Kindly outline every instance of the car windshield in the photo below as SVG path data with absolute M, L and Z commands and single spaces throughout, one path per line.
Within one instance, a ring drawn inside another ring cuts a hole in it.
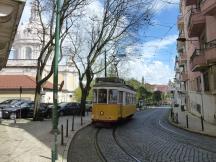
M 19 100 L 13 100 L 10 104 L 14 106 L 16 106 L 16 104 L 20 104 L 22 102 Z
M 18 101 L 13 104 L 13 106 L 17 107 L 18 106 L 23 106 L 21 105 L 27 102 L 22 100 L 20 101 Z
M 68 103 L 59 103 L 59 106 L 62 107 L 66 106 Z
M 22 102 L 20 106 L 23 107 L 30 107 L 32 104 L 28 102 L 24 102 L 23 104 Z
M 3 104 L 10 104 L 18 100 L 7 100 L 0 103 Z

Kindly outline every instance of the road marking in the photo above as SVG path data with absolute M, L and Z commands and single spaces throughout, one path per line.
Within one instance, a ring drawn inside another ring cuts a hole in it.
M 168 128 L 161 124 L 161 121 L 159 119 L 159 124 L 162 128 L 166 129 L 166 130 L 171 132 L 182 136 L 183 135 L 175 131 Z

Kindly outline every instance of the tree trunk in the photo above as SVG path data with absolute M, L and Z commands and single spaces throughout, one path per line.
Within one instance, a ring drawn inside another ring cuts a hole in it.
M 41 117 L 39 115 L 41 114 L 38 113 L 39 111 L 40 106 L 41 94 L 40 95 L 41 90 L 41 86 L 38 84 L 36 87 L 35 93 L 34 104 L 34 111 L 33 120 L 38 121 L 36 120 L 41 120 Z
M 86 87 L 85 88 L 80 90 L 82 91 L 81 97 L 81 101 L 80 105 L 81 109 L 81 115 L 84 116 L 85 116 L 86 104 L 86 100 L 87 96 Z
M 39 84 L 40 79 L 41 81 L 42 75 L 40 72 L 41 69 L 38 66 L 36 77 L 36 87 L 35 92 L 34 105 L 34 109 L 33 120 L 41 120 L 41 116 L 40 118 L 39 114 L 40 116 L 39 111 L 40 106 L 41 94 L 41 86 L 43 85 Z M 37 65 L 39 66 L 39 64 Z

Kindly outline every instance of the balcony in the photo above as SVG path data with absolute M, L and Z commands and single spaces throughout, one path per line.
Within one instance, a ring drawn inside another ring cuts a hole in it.
M 184 23 L 184 19 L 183 15 L 179 15 L 178 18 L 178 22 L 177 22 L 179 27 L 181 28 L 182 27 L 183 28 Z
M 183 42 L 179 42 L 178 40 L 177 45 L 177 50 L 179 53 L 183 53 L 185 50 L 185 43 Z
M 0 1 L 0 71 L 6 65 L 10 49 L 12 45 L 13 40 L 15 36 L 16 32 L 20 19 L 23 9 L 24 8 L 25 0 L 20 1 L 18 0 L 3 0 L 5 1 Z
M 202 11 L 204 15 L 212 16 L 216 15 L 216 1 L 214 0 L 204 0 L 201 4 L 201 11 Z
M 188 80 L 189 79 L 187 71 L 185 71 L 181 73 L 181 75 L 180 80 L 184 82 Z
M 188 23 L 188 36 L 191 37 L 199 37 L 205 26 L 205 16 L 201 13 L 199 9 L 191 9 L 191 12 Z
M 194 53 L 193 54 L 190 59 L 191 65 L 191 70 L 194 72 L 198 71 L 202 71 L 206 69 L 207 67 L 208 69 L 208 65 L 207 65 L 204 53 L 204 51 L 199 49 L 195 49 Z
M 197 1 L 198 0 L 185 0 L 185 5 L 187 6 L 191 5 L 195 5 Z
M 182 53 L 179 58 L 180 58 L 179 61 L 180 66 L 181 65 L 185 63 L 187 63 L 187 55 L 184 53 Z
M 207 43 L 206 44 L 205 54 L 205 58 L 206 60 L 208 65 L 215 64 L 216 62 L 216 39 L 211 41 Z

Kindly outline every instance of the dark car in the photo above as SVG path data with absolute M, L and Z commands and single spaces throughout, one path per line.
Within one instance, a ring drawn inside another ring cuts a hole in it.
M 16 117 L 19 118 L 29 118 L 33 117 L 34 106 L 34 102 L 32 101 L 24 100 L 22 100 L 18 102 L 14 105 L 3 109 L 2 113 L 3 117 L 3 118 L 7 119 L 12 117 L 11 116 L 12 114 L 16 114 Z M 42 106 L 40 106 L 39 113 L 41 117 L 44 117 L 46 112 L 46 109 Z
M 21 100 L 17 99 L 9 99 L 7 100 L 6 100 L 0 103 L 0 109 L 3 109 L 11 106 L 15 104 Z
M 80 104 L 76 102 L 71 102 L 69 103 L 60 103 L 59 106 L 58 112 L 60 116 L 67 115 L 80 115 L 81 110 L 80 108 Z

